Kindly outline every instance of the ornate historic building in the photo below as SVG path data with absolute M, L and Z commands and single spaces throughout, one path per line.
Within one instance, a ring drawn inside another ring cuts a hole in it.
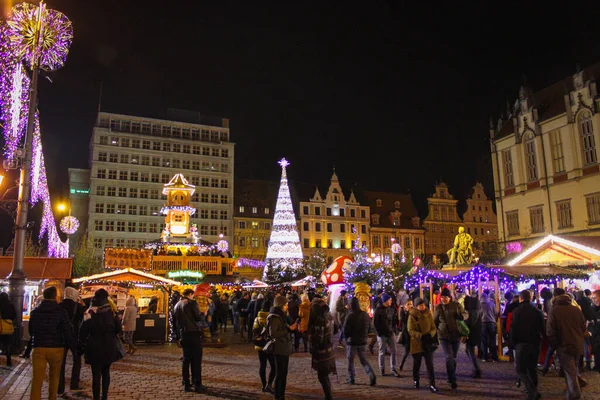
M 419 216 L 410 195 L 371 191 L 365 191 L 362 196 L 370 209 L 370 222 L 369 249 L 371 254 L 375 254 L 383 261 L 393 258 L 392 247 L 394 243 L 400 244 L 400 257 L 408 253 L 418 256 L 422 256 L 424 251 L 424 236 L 425 230 L 421 225 Z
M 521 87 L 518 99 L 490 130 L 492 159 L 495 187 L 496 208 L 500 216 L 498 223 L 498 236 L 501 242 L 520 241 L 552 234 L 600 235 L 600 170 L 598 148 L 600 141 L 599 99 L 595 77 L 600 77 L 600 62 L 537 92 L 526 86 Z
M 457 208 L 458 201 L 450 194 L 446 183 L 442 182 L 435 186 L 436 191 L 431 197 L 427 199 L 428 205 L 428 216 L 424 219 L 425 235 L 425 253 L 427 256 L 440 255 L 444 254 L 453 246 L 454 238 L 458 231 L 458 227 L 463 225 L 458 215 Z
M 351 244 L 356 238 L 354 231 L 361 235 L 361 241 L 367 244 L 369 237 L 369 207 L 359 204 L 352 191 L 348 196 L 344 195 L 337 176 L 334 171 L 326 194 L 323 198 L 317 187 L 314 194 L 309 201 L 300 201 L 300 233 L 305 255 L 310 255 L 310 249 L 322 248 L 327 256 L 335 257 L 343 255 L 350 255 Z
M 474 247 L 481 247 L 478 245 L 488 242 L 497 241 L 498 236 L 497 227 L 497 220 L 496 215 L 493 210 L 493 202 L 487 196 L 481 183 L 478 182 L 473 188 L 472 194 L 466 201 L 467 205 L 467 209 L 463 215 L 463 224 L 466 230 L 472 237 L 474 241 Z

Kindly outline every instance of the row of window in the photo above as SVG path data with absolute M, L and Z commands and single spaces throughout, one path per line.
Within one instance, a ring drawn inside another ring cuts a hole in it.
M 376 214 L 372 214 L 371 217 L 373 225 L 378 225 L 380 222 L 380 215 Z M 393 215 L 392 218 L 393 225 L 398 226 L 399 226 L 401 221 L 400 216 L 401 215 Z
M 321 232 L 324 225 L 326 232 L 333 232 L 333 223 L 326 223 L 314 222 L 314 232 Z M 303 222 L 303 232 L 309 232 L 312 222 Z M 335 230 L 341 233 L 345 233 L 347 224 L 345 223 L 340 223 L 339 226 L 339 230 Z M 360 234 L 367 234 L 367 225 L 360 225 Z M 350 232 L 354 232 L 355 224 L 350 224 Z
M 135 198 L 156 200 L 164 198 L 161 192 L 157 189 L 132 188 L 98 185 L 96 187 L 95 194 L 99 196 L 103 196 L 129 198 Z M 228 204 L 229 196 L 225 194 L 205 193 L 196 193 L 191 196 L 191 202 L 196 203 Z
M 390 238 L 390 236 L 385 236 L 381 237 L 377 235 L 372 237 L 373 247 L 379 247 L 382 242 L 384 248 L 390 248 L 391 243 L 395 243 L 402 244 L 399 237 L 394 238 Z M 411 236 L 404 236 L 404 248 L 411 248 Z M 421 237 L 415 237 L 414 240 L 415 248 L 421 248 Z M 383 241 L 380 240 L 383 239 Z
M 144 233 L 157 233 L 162 232 L 165 228 L 165 223 L 129 221 L 119 221 L 109 220 L 105 221 L 101 220 L 94 220 L 94 230 L 98 232 L 102 231 L 113 232 Z M 198 230 L 200 235 L 214 235 L 221 234 L 227 236 L 227 226 L 205 225 L 199 225 Z
M 433 220 L 450 221 L 454 221 L 456 213 L 456 206 L 448 205 L 440 205 L 434 204 L 431 206 L 432 210 L 432 214 Z
M 340 207 L 336 205 L 333 207 L 326 207 L 325 214 L 322 214 L 322 206 L 309 206 L 305 205 L 302 209 L 303 209 L 303 215 L 312 215 L 319 216 L 321 215 L 346 217 L 346 209 Z M 357 212 L 357 208 L 349 208 L 349 218 L 356 218 Z M 367 218 L 365 209 L 360 209 L 360 218 Z
M 153 206 L 130 204 L 112 204 L 96 203 L 94 210 L 99 214 L 115 214 L 128 215 L 151 216 L 161 216 L 159 212 L 159 206 Z M 191 218 L 209 219 L 209 214 L 211 219 L 219 219 L 224 220 L 228 219 L 228 210 L 214 210 L 200 209 L 197 213 L 193 214 Z
M 259 229 L 270 230 L 271 228 L 271 223 L 269 222 L 246 221 L 239 221 L 238 225 L 240 229 L 245 229 L 249 228 L 254 229 Z
M 180 139 L 197 140 L 216 142 L 223 141 L 225 142 L 229 140 L 229 133 L 227 132 L 205 129 L 190 127 L 175 126 L 164 124 L 151 123 L 147 121 L 125 120 L 105 117 L 101 117 L 98 126 L 102 128 L 108 128 L 112 131 L 117 132 L 140 134 L 156 136 L 169 137 Z
M 315 248 L 338 249 L 348 249 L 346 240 L 340 240 L 338 244 L 334 244 L 333 239 L 327 239 L 325 242 L 320 239 L 316 239 L 314 246 L 311 246 L 310 241 L 307 237 L 303 241 L 303 248 Z M 367 246 L 366 240 L 362 242 L 362 246 Z M 347 243 L 350 245 L 350 242 Z
M 578 115 L 578 126 L 581 143 L 581 149 L 583 153 L 583 161 L 585 166 L 596 164 L 598 161 L 591 113 L 587 110 Z M 528 132 L 523 138 L 525 157 L 527 183 L 539 180 L 537 161 L 535 136 L 532 132 Z M 562 139 L 560 129 L 549 133 L 551 148 L 553 169 L 555 174 L 566 172 Z M 504 187 L 509 188 L 514 187 L 515 183 L 513 170 L 511 149 L 502 151 L 502 159 L 504 178 Z
M 164 174 L 144 172 L 123 170 L 118 170 L 98 168 L 96 174 L 96 178 L 105 179 L 128 181 L 150 182 L 155 183 L 168 183 L 172 178 L 172 174 Z M 190 176 L 188 180 L 193 185 L 198 186 L 209 187 L 209 182 L 211 187 L 229 188 L 229 183 L 228 179 L 211 178 L 207 177 L 194 176 Z
M 252 214 L 257 214 L 259 209 L 257 208 L 259 207 L 249 207 L 250 211 L 251 209 Z M 263 210 L 264 214 L 267 215 L 270 213 L 270 208 L 266 207 L 264 207 Z M 239 206 L 239 212 L 242 213 L 246 212 L 246 207 L 244 206 Z
M 172 168 L 218 172 L 229 172 L 229 164 L 207 161 L 191 161 L 187 159 L 183 159 L 164 157 L 152 156 L 133 154 L 122 154 L 99 152 L 97 161 L 102 162 L 107 162 L 148 166 L 168 168 Z
M 236 243 L 239 247 L 264 248 L 268 248 L 269 238 L 249 237 L 250 238 L 244 237 L 240 237 L 236 239 Z

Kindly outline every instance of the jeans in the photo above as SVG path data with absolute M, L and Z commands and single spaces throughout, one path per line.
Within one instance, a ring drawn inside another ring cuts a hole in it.
M 491 356 L 492 359 L 498 361 L 497 344 L 496 346 L 497 338 L 497 327 L 495 322 L 483 322 L 482 325 L 481 348 L 483 360 L 487 360 L 488 356 Z
M 239 318 L 239 332 L 242 339 L 244 339 L 244 333 L 247 332 L 247 317 L 245 316 L 240 315 Z
M 135 332 L 133 331 L 123 331 L 123 341 L 127 344 L 132 347 L 134 347 L 133 338 Z
M 325 398 L 325 400 L 332 400 L 331 388 L 331 384 L 328 371 L 318 371 L 318 379 L 322 386 L 324 392 Z
M 400 368 L 402 370 L 406 361 L 406 360 L 410 354 L 410 342 L 401 345 L 402 348 L 404 348 L 404 354 L 401 361 Z
M 31 389 L 31 400 L 41 400 L 41 394 L 42 386 L 46 373 L 46 366 L 49 365 L 49 377 L 48 381 L 49 387 L 49 400 L 56 400 L 58 392 L 59 377 L 61 369 L 61 364 L 64 356 L 65 348 L 44 348 L 38 347 L 33 349 L 32 356 L 32 363 L 33 375 Z
M 475 345 L 466 344 L 466 353 L 470 360 L 471 360 L 473 367 L 473 371 L 474 373 L 478 373 L 481 371 L 478 357 L 475 353 Z
M 564 372 L 565 378 L 567 385 L 567 399 L 570 400 L 581 399 L 581 392 L 579 384 L 577 363 L 579 358 L 572 355 L 565 351 L 565 349 L 559 347 L 557 350 L 557 354 L 560 361 L 561 368 Z
M 430 386 L 435 386 L 435 377 L 433 361 L 433 352 L 424 352 L 420 353 L 413 354 L 413 380 L 418 382 L 419 380 L 420 371 L 422 359 L 425 358 L 425 362 Z
M 393 334 L 389 337 L 377 336 L 377 340 L 379 349 L 379 359 L 378 357 L 380 371 L 383 373 L 385 370 L 385 357 L 386 347 L 389 348 L 390 354 L 390 362 L 392 370 L 396 370 L 396 346 L 395 335 Z
M 584 340 L 584 353 L 583 360 L 585 363 L 584 367 L 591 364 L 591 358 L 590 343 L 590 339 L 589 337 L 585 337 Z
M 515 354 L 516 370 L 520 380 L 525 387 L 527 391 L 529 399 L 536 399 L 538 395 L 537 386 L 538 386 L 537 363 L 540 352 L 540 344 L 519 343 L 515 345 Z
M 79 387 L 80 382 L 81 360 L 81 355 L 77 354 L 73 354 L 73 364 L 71 372 L 71 376 L 70 389 L 73 390 Z M 62 361 L 59 381 L 58 390 L 59 395 L 65 392 L 65 383 L 66 361 L 68 352 L 65 348 L 64 356 Z
M 234 332 L 235 334 L 239 333 L 240 329 L 239 318 L 239 313 L 237 312 L 233 312 L 233 321 L 232 319 Z
M 348 373 L 349 379 L 354 380 L 355 378 L 355 374 L 354 361 L 355 355 L 358 355 L 359 360 L 361 364 L 364 368 L 366 373 L 371 380 L 375 378 L 374 372 L 365 355 L 366 347 L 365 345 L 360 345 L 356 346 L 348 344 L 346 348 L 346 352 L 348 364 Z
M 108 397 L 108 392 L 110 384 L 110 364 L 91 364 L 92 376 L 92 382 L 93 400 L 106 400 Z M 100 389 L 102 386 L 102 399 L 100 396 Z
M 276 373 L 275 362 L 274 356 L 271 354 L 267 354 L 262 351 L 258 351 L 259 363 L 259 374 L 263 388 L 266 386 L 272 386 L 275 378 Z M 270 369 L 268 381 L 266 377 L 266 372 L 267 362 L 269 363 Z
M 289 360 L 289 356 L 281 355 L 274 355 L 276 371 L 275 382 L 275 400 L 283 400 L 285 397 L 285 393 L 287 380 Z
M 460 343 L 461 342 L 453 340 L 447 339 L 440 339 L 440 343 L 446 358 L 446 367 L 448 378 L 448 382 L 452 383 L 456 383 L 456 359 Z
M 183 333 L 182 344 L 183 351 L 182 372 L 182 376 L 184 383 L 190 382 L 190 366 L 191 368 L 191 373 L 192 383 L 196 385 L 202 385 L 202 357 L 203 353 L 202 340 L 202 332 L 187 332 Z
M 548 346 L 546 355 L 544 363 L 544 369 L 549 369 L 549 367 L 553 354 L 554 356 L 555 350 L 552 346 Z

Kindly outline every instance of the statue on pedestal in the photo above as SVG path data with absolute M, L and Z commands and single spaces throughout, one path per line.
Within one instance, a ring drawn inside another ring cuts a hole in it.
M 472 263 L 474 256 L 472 247 L 473 239 L 470 234 L 466 233 L 464 227 L 459 227 L 457 236 L 455 236 L 453 249 L 452 248 L 446 252 L 449 258 L 449 264 L 453 265 L 458 264 L 464 265 Z

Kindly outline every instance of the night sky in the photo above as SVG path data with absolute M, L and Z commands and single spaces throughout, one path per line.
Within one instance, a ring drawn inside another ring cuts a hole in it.
M 67 167 L 88 167 L 88 145 L 98 106 L 101 83 L 103 88 L 102 111 L 159 117 L 168 107 L 193 110 L 206 115 L 230 117 L 231 137 L 236 144 L 236 177 L 278 180 L 280 171 L 276 161 L 285 155 L 291 162 L 289 173 L 291 179 L 325 185 L 335 167 L 345 190 L 355 183 L 364 188 L 411 193 L 422 213 L 426 197 L 434 191 L 435 182 L 444 179 L 457 198 L 465 198 L 476 181 L 481 180 L 491 194 L 491 168 L 488 131 L 490 115 L 496 119 L 506 108 L 506 100 L 514 103 L 524 76 L 534 91 L 575 72 L 577 63 L 583 67 L 600 60 L 600 43 L 597 4 L 584 2 L 551 10 L 547 1 L 523 10 L 522 3 L 498 2 L 494 5 L 456 2 L 387 2 L 371 1 L 359 6 L 324 2 L 268 3 L 233 2 L 101 0 L 47 0 L 50 7 L 65 13 L 73 21 L 75 38 L 66 66 L 52 75 L 53 85 L 42 79 L 40 94 L 42 132 L 51 191 L 57 194 L 68 190 Z

